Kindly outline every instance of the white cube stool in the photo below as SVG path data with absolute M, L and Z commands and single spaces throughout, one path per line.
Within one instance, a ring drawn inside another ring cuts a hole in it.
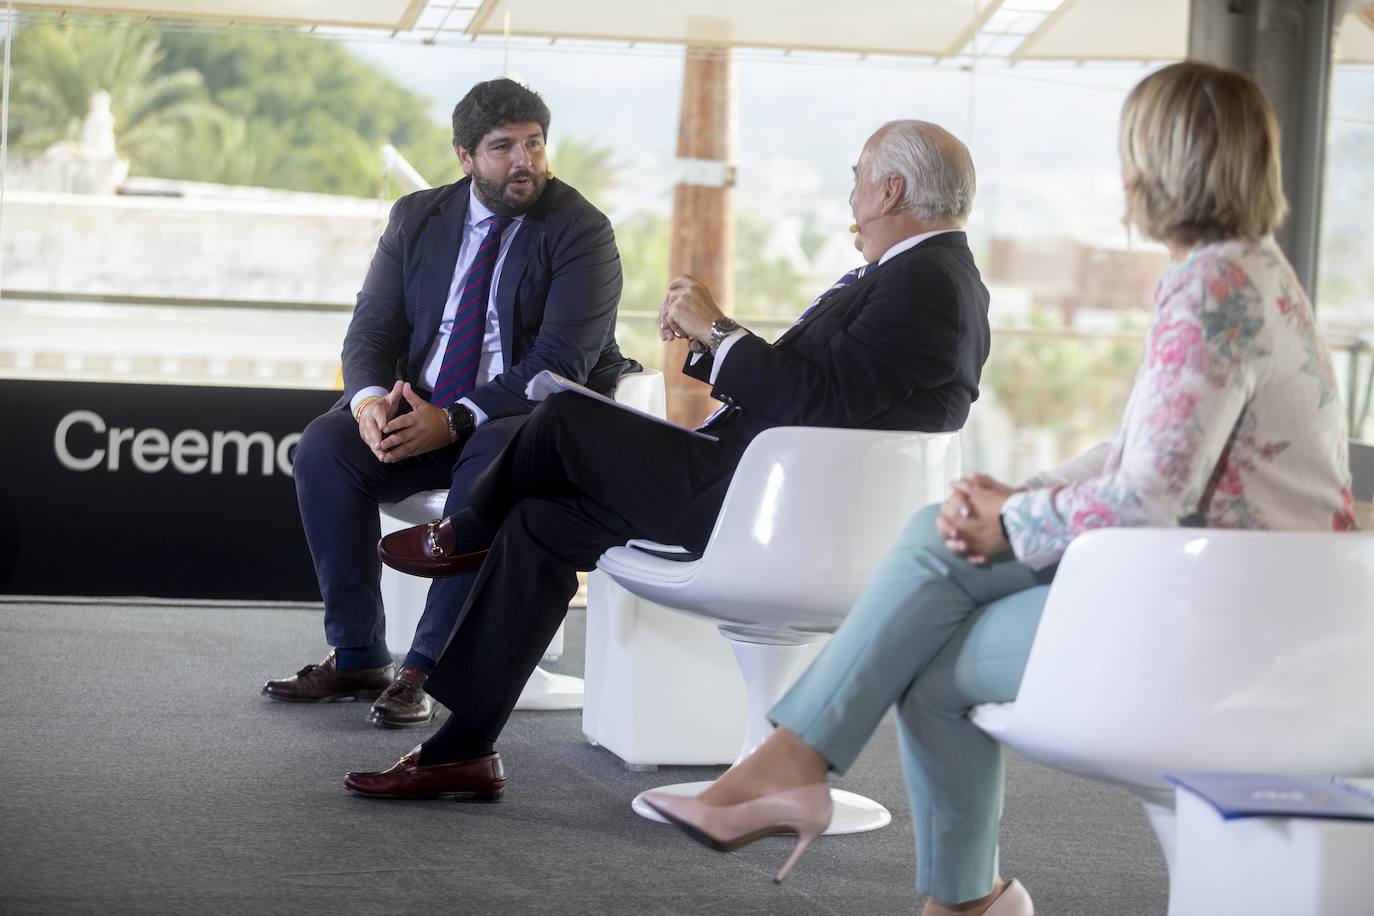
M 662 765 L 722 765 L 734 762 L 746 733 L 746 692 L 739 665 L 713 622 L 667 609 L 631 594 L 603 572 L 594 570 L 589 577 L 586 635 L 585 689 L 582 726 L 585 738 L 617 755 L 632 770 L 650 770 Z M 802 648 L 804 656 L 795 671 L 802 671 L 824 643 L 824 637 Z
M 1350 916 L 1374 912 L 1374 893 L 1366 870 L 1374 859 L 1374 822 L 1320 818 L 1260 817 L 1225 820 L 1211 804 L 1184 787 L 1176 789 L 1176 844 L 1170 879 L 1169 916 Z

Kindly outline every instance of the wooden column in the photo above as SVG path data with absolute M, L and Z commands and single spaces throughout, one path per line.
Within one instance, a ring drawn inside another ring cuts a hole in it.
M 733 261 L 734 237 L 733 194 L 733 91 L 729 49 L 688 48 L 685 63 L 677 151 L 679 159 L 700 161 L 698 168 L 684 168 L 685 180 L 674 188 L 668 276 L 691 274 L 710 288 L 722 310 L 731 315 L 734 290 Z M 696 425 L 718 406 L 706 385 L 680 373 L 688 351 L 684 340 L 664 344 L 663 369 L 666 383 L 668 419 L 687 426 Z

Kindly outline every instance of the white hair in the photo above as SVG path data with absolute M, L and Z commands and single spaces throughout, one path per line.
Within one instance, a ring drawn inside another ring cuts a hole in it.
M 965 145 L 946 130 L 932 123 L 918 120 L 899 120 L 886 123 L 874 140 L 869 167 L 869 180 L 875 184 L 888 177 L 902 177 L 905 185 L 904 204 L 913 215 L 926 222 L 962 226 L 970 214 L 976 189 L 975 171 L 971 157 Z

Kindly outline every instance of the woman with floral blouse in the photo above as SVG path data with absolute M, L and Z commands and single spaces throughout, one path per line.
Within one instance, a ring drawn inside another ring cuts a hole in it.
M 895 707 L 916 836 L 918 893 L 928 895 L 924 916 L 951 913 L 1027 916 L 1034 910 L 1023 886 L 998 877 L 997 839 L 1002 799 L 1001 748 L 967 720 L 971 706 L 1014 700 L 1056 564 L 1074 537 L 1095 527 L 1172 526 L 1342 531 L 1353 527 L 1345 426 L 1329 356 L 1316 331 L 1312 308 L 1271 233 L 1284 216 L 1276 120 L 1261 90 L 1245 76 L 1194 62 L 1164 67 L 1138 84 L 1124 103 L 1119 138 L 1128 221 L 1168 246 L 1174 260 L 1158 285 L 1146 351 L 1120 429 L 1112 441 L 1015 489 L 978 474 L 955 483 L 950 499 L 917 513 L 826 648 L 771 712 L 777 729 L 757 751 L 693 800 L 650 794 L 651 803 L 700 842 L 728 850 L 767 833 L 798 833 L 799 841 L 780 878 L 831 816 L 825 774 L 846 771 L 889 708 Z

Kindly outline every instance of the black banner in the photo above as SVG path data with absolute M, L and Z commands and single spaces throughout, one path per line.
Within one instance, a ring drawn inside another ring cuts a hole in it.
M 0 379 L 6 442 L 0 450 L 0 593 L 20 594 L 272 600 L 319 600 L 320 596 L 299 519 L 291 471 L 295 445 L 305 425 L 337 401 L 338 392 L 7 380 Z

